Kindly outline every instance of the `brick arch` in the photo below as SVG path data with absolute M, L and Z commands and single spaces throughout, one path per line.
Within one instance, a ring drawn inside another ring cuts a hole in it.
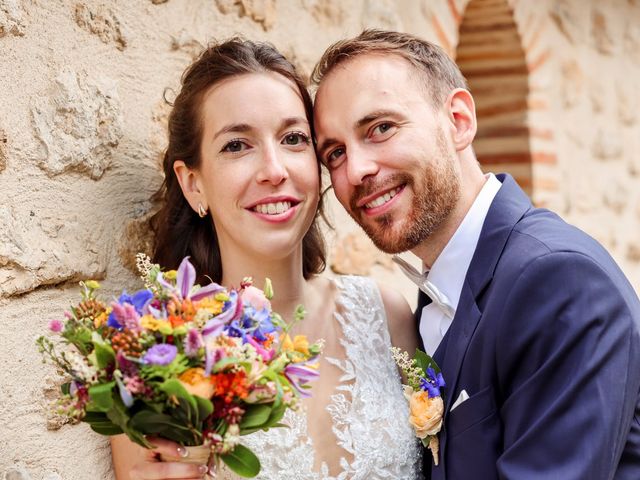
M 529 101 L 530 95 L 529 78 L 530 72 L 522 39 L 518 30 L 513 11 L 507 0 L 470 0 L 460 18 L 458 44 L 455 51 L 456 61 L 466 78 L 475 100 L 478 120 L 478 129 L 474 146 L 477 157 L 484 169 L 488 171 L 504 171 L 512 174 L 523 188 L 531 195 L 533 190 L 533 158 L 531 142 L 531 126 L 529 120 Z

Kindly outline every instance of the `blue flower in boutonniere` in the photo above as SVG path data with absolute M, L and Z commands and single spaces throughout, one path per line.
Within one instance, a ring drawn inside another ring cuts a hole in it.
M 415 431 L 417 437 L 421 439 L 423 445 L 431 450 L 433 456 L 434 464 L 438 466 L 439 441 L 437 435 L 442 427 L 444 411 L 444 403 L 441 391 L 446 385 L 441 372 L 434 360 L 424 352 L 417 350 L 414 358 L 410 359 L 408 353 L 392 346 L 392 356 L 405 375 L 408 383 L 404 387 L 404 395 L 409 402 L 410 413 L 409 420 Z

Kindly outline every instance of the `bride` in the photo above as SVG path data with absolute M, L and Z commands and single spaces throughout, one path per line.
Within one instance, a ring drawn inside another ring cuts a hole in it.
M 303 410 L 287 413 L 283 421 L 290 426 L 244 436 L 242 442 L 259 456 L 262 466 L 258 479 L 410 479 L 420 477 L 421 450 L 408 421 L 408 408 L 389 349 L 392 343 L 411 352 L 416 348 L 412 314 L 403 298 L 363 277 L 343 276 L 334 281 L 320 275 L 325 265 L 324 245 L 317 223 L 321 211 L 320 168 L 314 152 L 311 98 L 293 66 L 269 44 L 234 39 L 208 48 L 186 71 L 169 120 L 169 143 L 164 159 L 163 209 L 155 216 L 156 236 L 155 262 L 174 269 L 187 254 L 198 272 L 205 272 L 215 281 L 224 285 L 239 285 L 243 277 L 251 275 L 259 286 L 268 276 L 274 285 L 273 309 L 289 319 L 298 303 L 305 306 L 307 316 L 292 332 L 325 341 L 319 379 L 313 384 L 311 397 L 303 399 Z M 113 459 L 117 480 L 203 478 L 207 467 L 158 461 L 159 452 L 183 456 L 186 450 L 164 439 L 153 439 L 156 450 L 145 450 L 122 436 L 112 438 Z M 215 478 L 235 478 L 229 471 Z

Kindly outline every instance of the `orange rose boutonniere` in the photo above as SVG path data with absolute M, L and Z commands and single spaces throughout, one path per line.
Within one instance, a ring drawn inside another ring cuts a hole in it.
M 433 359 L 424 352 L 417 350 L 414 358 L 410 359 L 408 353 L 392 346 L 392 354 L 395 361 L 405 374 L 408 384 L 404 386 L 404 396 L 408 399 L 410 409 L 409 420 L 415 431 L 417 437 L 421 439 L 423 445 L 431 450 L 434 462 L 437 467 L 439 461 L 438 455 L 439 445 L 438 434 L 442 427 L 444 411 L 444 404 L 441 389 L 445 387 L 445 383 L 439 368 Z

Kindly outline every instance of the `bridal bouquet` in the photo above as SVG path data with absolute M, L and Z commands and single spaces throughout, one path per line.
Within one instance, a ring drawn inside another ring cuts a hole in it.
M 221 460 L 240 476 L 254 477 L 261 468 L 258 457 L 240 443 L 242 435 L 279 425 L 286 409 L 298 407 L 300 397 L 308 396 L 308 382 L 318 377 L 317 364 L 321 343 L 310 344 L 304 336 L 289 337 L 289 326 L 271 308 L 272 289 L 268 280 L 263 291 L 253 286 L 249 278 L 236 289 L 227 289 L 214 283 L 201 287 L 195 284 L 196 272 L 186 257 L 177 271 L 163 272 L 144 255 L 138 255 L 138 264 L 147 287 L 131 295 L 126 293 L 108 303 L 97 298 L 98 283 L 94 281 L 81 282 L 81 301 L 65 314 L 65 320 L 52 320 L 49 326 L 58 341 L 42 336 L 37 340 L 40 350 L 66 377 L 56 409 L 57 413 L 75 421 L 88 422 L 94 431 L 104 435 L 126 434 L 131 440 L 147 448 L 152 448 L 145 435 L 160 436 L 199 451 L 214 469 Z M 298 306 L 294 321 L 302 319 L 305 310 Z

